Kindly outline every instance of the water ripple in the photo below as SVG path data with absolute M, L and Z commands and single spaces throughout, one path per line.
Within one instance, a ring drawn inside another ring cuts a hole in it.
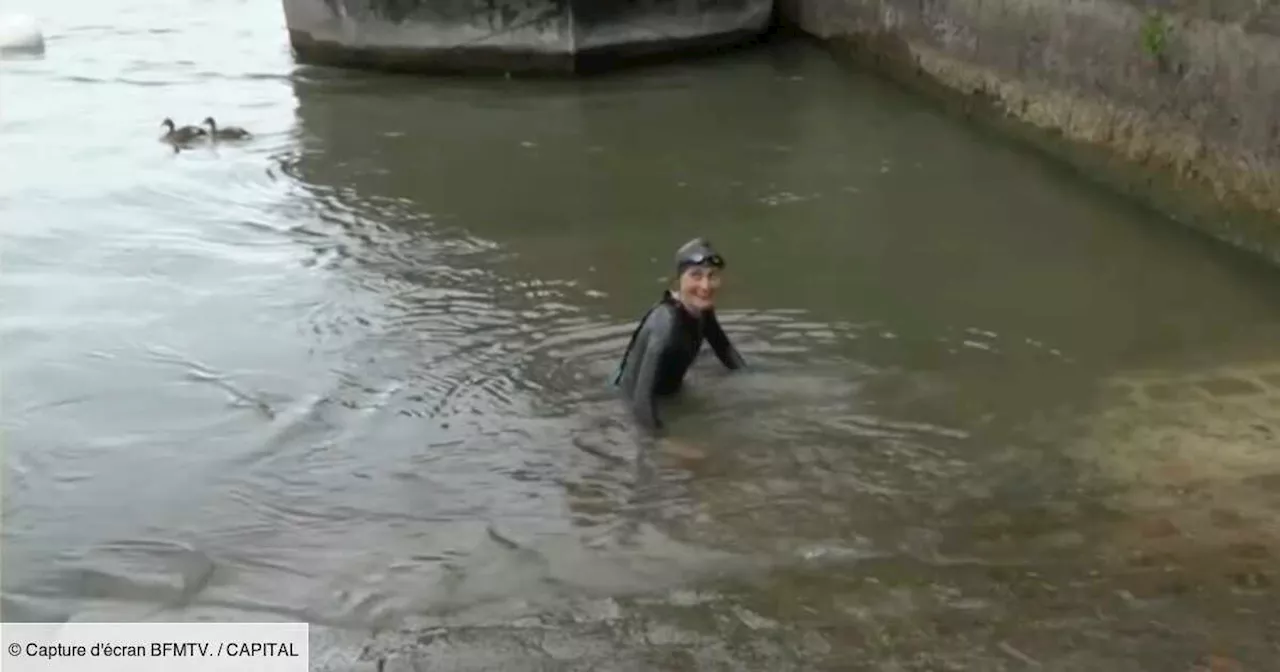
M 1095 533 L 1071 472 L 1017 423 L 1053 410 L 1107 335 L 1073 327 L 1118 318 L 1137 349 L 1152 337 L 1141 324 L 1163 296 L 1133 286 L 1164 286 L 1195 269 L 1194 317 L 1175 323 L 1174 349 L 1196 315 L 1224 330 L 1268 312 L 1189 254 L 1162 272 L 1146 238 L 1104 284 L 1093 284 L 1096 256 L 1049 255 L 1026 266 L 1004 216 L 962 188 L 980 174 L 1037 221 L 1034 245 L 1084 232 L 1126 251 L 1121 226 L 1029 179 L 1024 164 L 1006 164 L 861 86 L 850 106 L 840 82 L 805 67 L 806 84 L 778 97 L 772 57 L 577 83 L 421 81 L 294 65 L 275 4 L 128 1 L 48 7 L 49 56 L 9 65 L 3 124 L 6 252 L 6 447 L 4 609 L 28 618 L 292 618 L 364 632 L 425 623 L 493 625 L 550 611 L 572 617 L 528 636 L 536 653 L 589 625 L 644 644 L 706 641 L 707 662 L 740 640 L 795 636 L 787 650 L 846 648 L 872 665 L 970 637 L 963 624 L 1021 625 L 1025 613 L 1130 614 L 1062 579 L 1096 582 L 1098 596 L 1118 586 L 1088 577 Z M 720 318 L 750 367 L 730 374 L 706 351 L 681 397 L 661 409 L 671 431 L 657 442 L 642 437 L 609 383 L 641 307 L 623 298 L 652 290 L 647 247 L 666 247 L 693 221 L 727 244 L 755 285 L 731 294 Z M 159 140 L 161 118 L 192 124 L 207 116 L 254 131 L 252 140 L 174 150 Z M 645 603 L 701 620 L 713 633 L 648 620 Z M 925 161 L 936 181 L 865 180 Z M 859 635 L 848 643 L 792 624 L 796 617 Z M 1168 598 L 1161 619 L 1188 612 Z M 938 146 L 964 158 L 949 169 Z

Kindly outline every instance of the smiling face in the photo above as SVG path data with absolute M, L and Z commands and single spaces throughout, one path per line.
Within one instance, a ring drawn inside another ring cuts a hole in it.
M 679 287 L 678 291 L 681 302 L 693 310 L 701 311 L 713 308 L 716 296 L 722 282 L 722 273 L 720 269 L 709 265 L 689 266 L 679 277 Z

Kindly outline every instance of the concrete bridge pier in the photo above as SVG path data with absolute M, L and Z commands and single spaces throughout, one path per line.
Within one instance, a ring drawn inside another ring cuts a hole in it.
M 608 69 L 630 63 L 729 47 L 759 38 L 771 25 L 774 0 L 282 0 L 294 56 L 300 63 L 411 72 L 488 72 L 577 74 Z

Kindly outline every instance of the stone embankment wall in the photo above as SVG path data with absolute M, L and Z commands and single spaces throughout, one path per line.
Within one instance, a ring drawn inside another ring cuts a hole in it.
M 607 69 L 623 63 L 748 42 L 767 29 L 772 18 L 773 0 L 282 0 L 293 53 L 303 63 L 417 72 L 579 73 L 585 70 Z
M 1010 130 L 1066 159 L 1090 176 L 1119 187 L 1184 222 L 1280 263 L 1280 0 L 779 0 L 783 21 L 902 81 L 957 105 L 960 109 Z

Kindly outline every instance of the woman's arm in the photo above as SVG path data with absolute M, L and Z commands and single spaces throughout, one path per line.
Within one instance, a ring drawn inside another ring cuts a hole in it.
M 722 364 L 733 371 L 746 366 L 745 360 L 733 345 L 719 323 L 714 311 L 708 311 L 705 315 L 705 332 L 707 341 Z

